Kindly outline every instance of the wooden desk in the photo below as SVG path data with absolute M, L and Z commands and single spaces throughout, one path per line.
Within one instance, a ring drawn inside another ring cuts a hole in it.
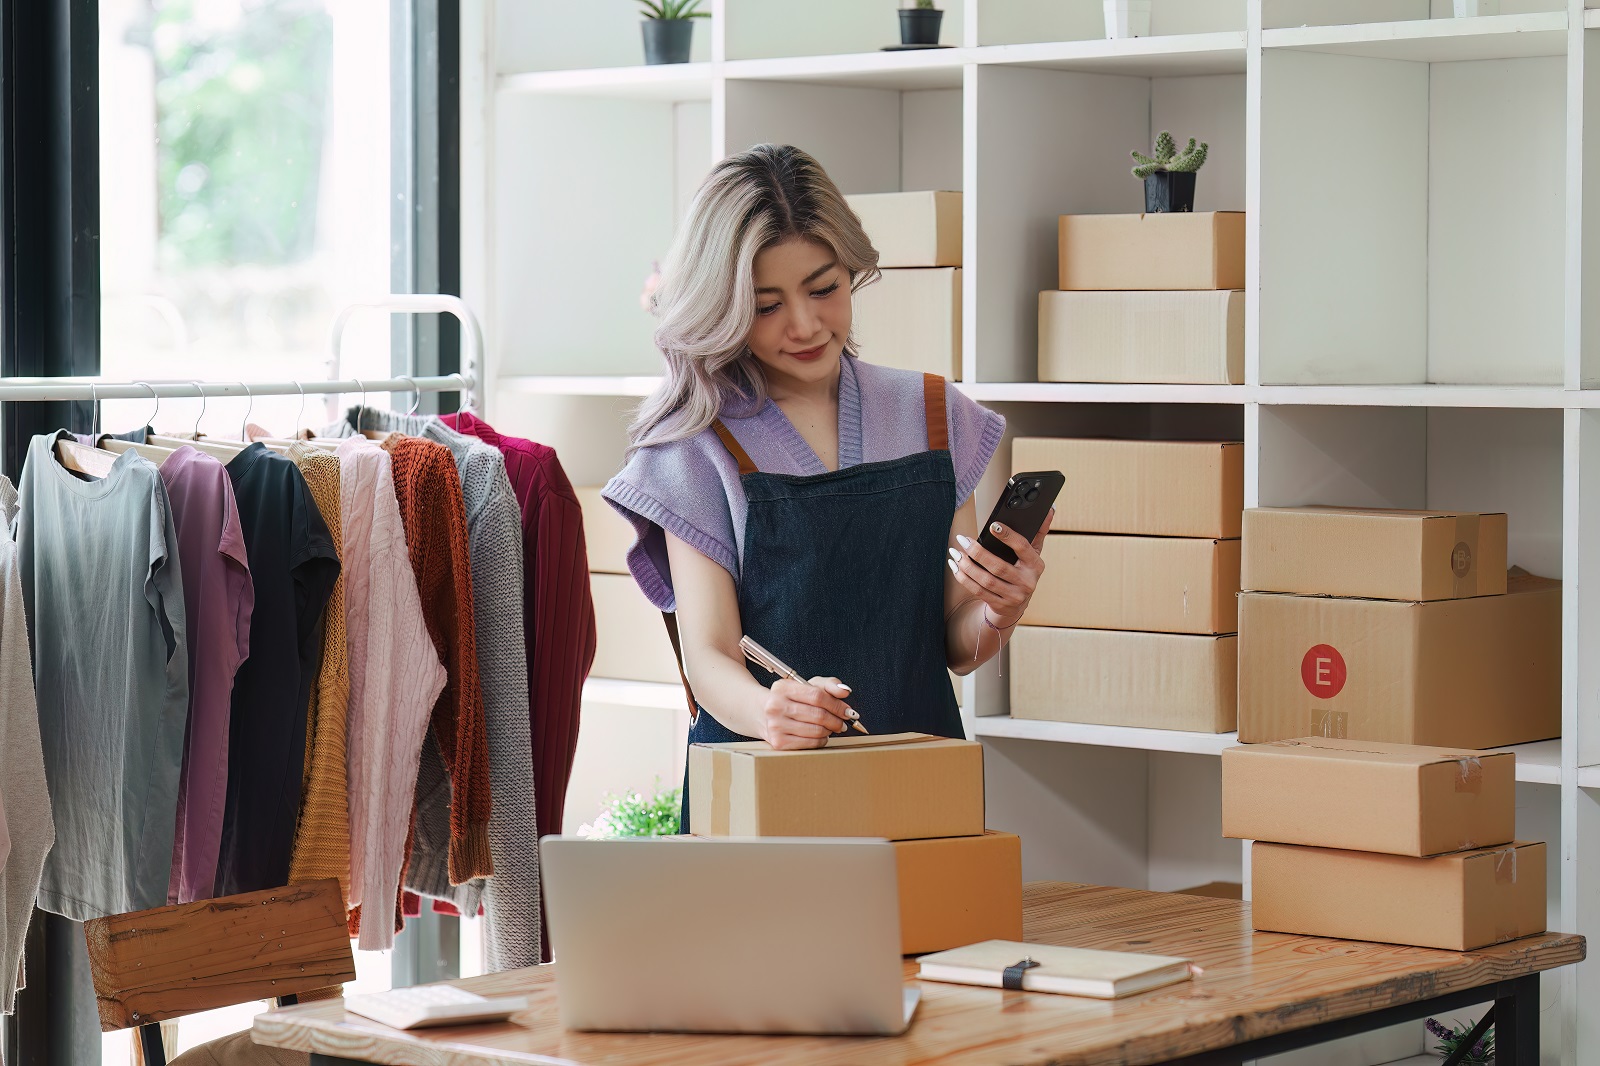
M 1583 960 L 1585 945 L 1582 937 L 1551 932 L 1468 954 L 1251 932 L 1247 905 L 1236 901 L 1069 884 L 1037 883 L 1025 888 L 1025 936 L 1033 942 L 1186 956 L 1206 970 L 1191 982 L 1114 1002 L 922 982 L 923 1000 L 911 1029 L 901 1038 L 754 1037 L 575 1033 L 560 1028 L 552 965 L 460 981 L 462 987 L 485 994 L 528 994 L 534 1006 L 508 1024 L 405 1033 L 345 1013 L 336 1000 L 261 1014 L 254 1023 L 256 1042 L 313 1052 L 313 1066 L 359 1061 L 415 1066 L 487 1066 L 491 1064 L 612 1064 L 618 1066 L 725 1064 L 1123 1064 L 1178 1062 L 1199 1066 L 1231 1064 L 1494 999 L 1501 1063 L 1538 1064 L 1538 972 Z

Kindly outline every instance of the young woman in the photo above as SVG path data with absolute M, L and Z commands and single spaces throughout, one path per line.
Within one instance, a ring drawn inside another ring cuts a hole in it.
M 936 378 L 874 365 L 851 344 L 852 292 L 878 278 L 877 254 L 838 190 L 815 160 L 795 147 L 762 145 L 719 163 L 698 192 L 663 269 L 654 304 L 666 378 L 636 415 L 628 461 L 603 494 L 639 531 L 628 564 L 653 604 L 675 614 L 683 665 L 697 705 L 690 743 L 762 739 L 776 748 L 818 748 L 858 719 L 873 733 L 916 731 L 959 738 L 964 733 L 947 670 L 966 674 L 997 653 L 1021 617 L 1045 566 L 1035 543 L 998 524 L 993 531 L 1019 558 L 1010 566 L 977 544 L 974 491 L 1001 438 L 1004 421 Z M 812 682 L 778 680 L 744 661 L 738 642 L 745 633 Z

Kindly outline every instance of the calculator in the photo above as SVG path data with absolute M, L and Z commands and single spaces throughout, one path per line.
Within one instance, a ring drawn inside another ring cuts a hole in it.
M 450 985 L 439 984 L 401 988 L 384 992 L 345 997 L 345 1010 L 399 1029 L 408 1029 L 500 1021 L 528 1008 L 527 997 L 517 996 L 486 998 Z

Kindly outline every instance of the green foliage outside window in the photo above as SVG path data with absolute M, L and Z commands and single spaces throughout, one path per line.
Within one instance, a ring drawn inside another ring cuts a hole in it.
M 332 23 L 322 4 L 299 0 L 245 0 L 238 22 L 218 31 L 196 17 L 197 0 L 157 0 L 150 34 L 155 63 L 159 178 L 160 250 L 164 265 L 174 269 L 243 264 L 274 266 L 302 261 L 312 252 L 316 230 L 318 185 L 326 130 Z

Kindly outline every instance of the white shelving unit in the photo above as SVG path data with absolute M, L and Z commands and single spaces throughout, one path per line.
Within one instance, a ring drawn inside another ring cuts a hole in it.
M 946 50 L 894 54 L 896 0 L 709 0 L 690 65 L 645 68 L 629 0 L 468 0 L 463 10 L 463 268 L 469 300 L 487 322 L 486 406 L 491 420 L 556 445 L 575 484 L 601 484 L 622 460 L 627 413 L 661 372 L 638 294 L 713 161 L 758 141 L 795 142 L 815 154 L 847 193 L 939 188 L 965 191 L 962 390 L 1008 417 L 1008 436 L 978 497 L 987 508 L 1008 471 L 1012 434 L 1245 440 L 1247 503 L 1476 508 L 1509 512 L 1512 562 L 1565 582 L 1563 739 L 1518 747 L 1519 834 L 1549 841 L 1551 925 L 1600 934 L 1600 583 L 1600 488 L 1600 9 L 1600 0 L 1502 0 L 1500 16 L 1454 20 L 1449 0 L 1156 0 L 1150 38 L 1103 40 L 1099 0 L 944 0 Z M 1143 201 L 1126 159 L 1162 129 L 1211 142 L 1196 207 L 1248 211 L 1246 384 L 1237 386 L 1060 384 L 1035 382 L 1037 292 L 1054 287 L 1057 214 L 1137 211 Z M 1024 834 L 1026 874 L 1166 889 L 1248 877 L 1241 847 L 1220 838 L 1218 758 L 1233 736 L 1011 720 L 1005 682 L 993 665 L 963 683 L 962 702 L 973 735 L 986 742 L 990 824 Z M 1600 1064 L 1600 987 L 1600 963 L 1546 979 L 1546 1062 Z M 593 678 L 586 691 L 596 703 L 680 712 L 676 687 Z M 1335 1055 L 1328 1062 L 1397 1060 L 1422 1049 L 1414 1036 Z

